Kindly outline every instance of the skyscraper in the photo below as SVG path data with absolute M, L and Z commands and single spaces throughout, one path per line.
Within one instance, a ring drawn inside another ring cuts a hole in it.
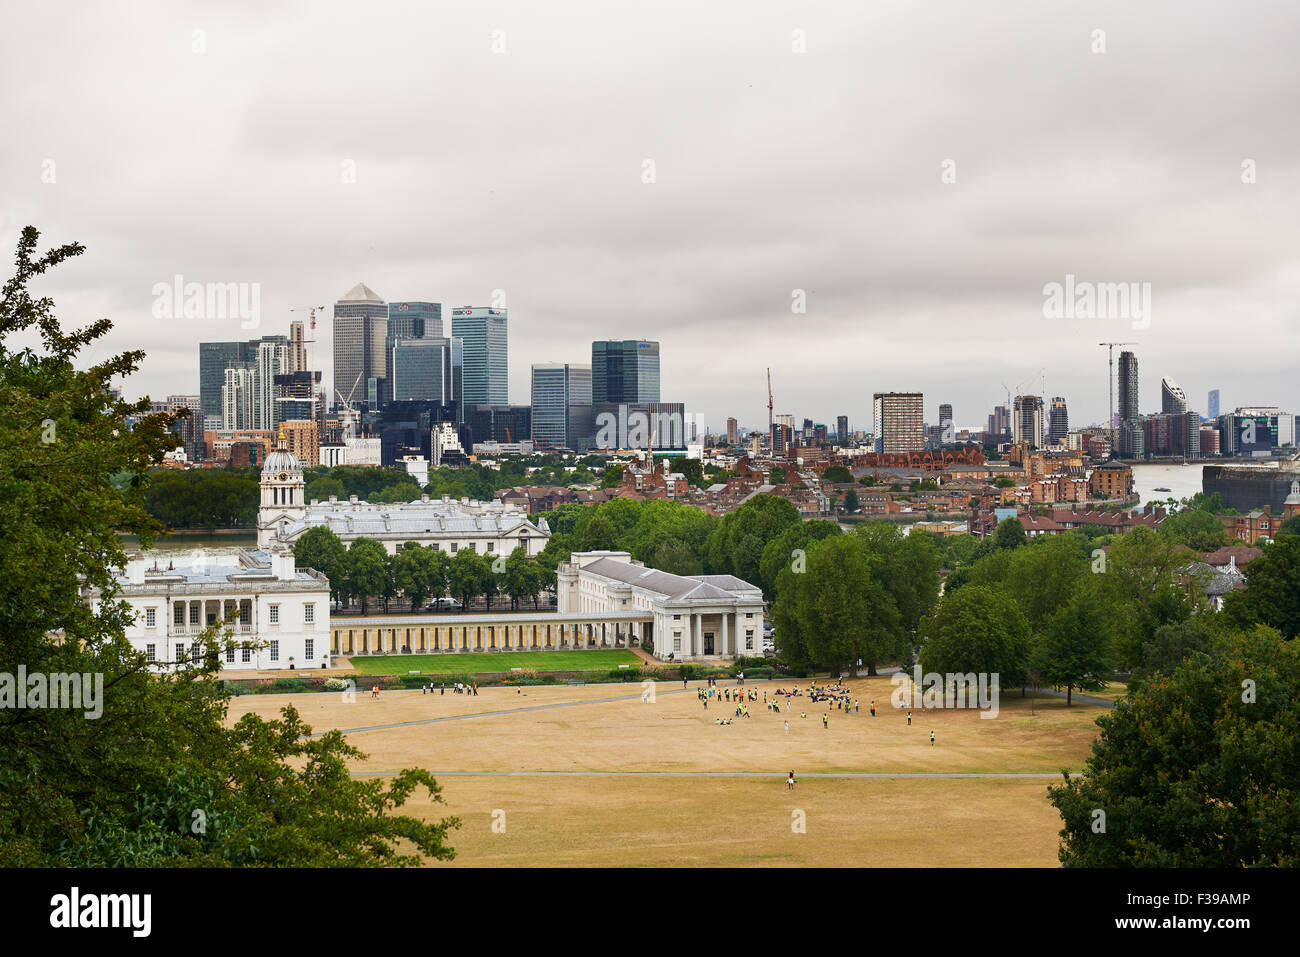
M 1207 405 L 1207 417 L 1211 420 L 1217 419 L 1220 413 L 1220 389 L 1209 390 Z
M 394 344 L 398 339 L 413 340 L 442 337 L 441 304 L 429 302 L 406 302 L 387 303 L 387 325 L 384 348 L 385 352 L 385 372 L 384 402 L 395 399 L 392 383 L 394 372 L 392 365 Z
M 276 430 L 280 421 L 280 408 L 277 403 L 276 376 L 284 374 L 288 363 L 289 341 L 285 336 L 266 336 L 258 341 L 256 350 L 253 407 L 253 429 Z
M 1130 351 L 1122 351 L 1119 360 L 1118 385 L 1118 415 L 1120 422 L 1137 420 L 1139 416 L 1139 393 L 1138 362 L 1134 353 Z
M 1055 446 L 1062 446 L 1066 445 L 1069 431 L 1067 403 L 1065 397 L 1052 397 L 1051 403 L 1049 433 L 1049 444 Z
M 1044 444 L 1044 411 L 1042 397 L 1033 395 L 1015 396 L 1013 407 L 1013 439 L 1015 443 L 1028 442 L 1032 448 L 1041 448 Z
M 873 397 L 873 421 L 875 436 L 875 451 L 885 453 L 920 451 L 924 449 L 923 393 L 876 393 Z
M 836 436 L 840 444 L 846 443 L 848 439 L 849 429 L 849 420 L 847 415 L 838 415 L 836 425 Z
M 443 337 L 390 338 L 391 347 L 387 365 L 391 372 L 388 380 L 390 397 L 394 401 L 434 401 L 444 405 L 450 405 L 459 398 L 454 392 L 452 370 L 452 341 Z
M 337 407 L 346 399 L 354 405 L 375 408 L 382 395 L 382 388 L 377 396 L 372 396 L 369 385 L 371 379 L 382 380 L 386 375 L 384 350 L 387 333 L 387 307 L 383 299 L 363 283 L 358 283 L 335 304 L 333 335 L 334 375 L 334 400 Z
M 599 340 L 592 343 L 592 399 L 594 404 L 613 403 L 660 402 L 660 343 L 647 340 Z
M 532 365 L 531 388 L 531 425 L 533 442 L 541 448 L 567 448 L 582 450 L 590 446 L 594 436 L 592 414 L 591 365 L 567 363 L 540 363 Z
M 306 345 L 303 322 L 299 320 L 290 322 L 289 342 L 286 363 L 285 374 L 307 371 Z
M 452 337 L 461 339 L 463 344 L 463 411 L 467 414 L 471 406 L 483 404 L 490 405 L 508 405 L 508 374 L 507 309 L 464 307 L 452 310 Z M 586 366 L 588 377 L 590 382 L 590 367 Z M 590 394 L 586 402 L 590 406 Z
M 1161 383 L 1161 412 L 1166 414 L 1186 412 L 1188 407 L 1186 395 L 1171 377 L 1163 377 Z
M 248 341 L 227 341 L 223 342 L 200 342 L 199 347 L 199 411 L 202 416 L 223 416 L 223 405 L 222 390 L 226 383 L 225 370 L 253 360 Z
M 733 417 L 729 417 L 726 421 L 727 434 L 727 441 L 729 445 L 736 445 L 738 442 L 738 421 Z

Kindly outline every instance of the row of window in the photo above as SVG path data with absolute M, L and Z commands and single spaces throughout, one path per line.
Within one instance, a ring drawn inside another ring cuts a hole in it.
M 251 663 L 251 647 L 246 646 L 238 649 L 228 648 L 225 655 L 227 663 L 234 663 L 237 649 L 240 655 L 240 661 L 244 663 Z M 278 662 L 280 658 L 280 642 L 272 639 L 269 643 L 269 656 L 271 662 Z M 153 663 L 157 662 L 157 644 L 148 642 L 145 647 L 146 662 Z M 304 639 L 304 657 L 308 660 L 314 659 L 314 639 Z M 186 656 L 186 644 L 179 643 L 175 645 L 176 652 L 174 661 L 178 663 L 184 661 Z M 190 650 L 190 661 L 198 661 L 199 655 L 198 646 L 194 645 Z
M 495 551 L 495 542 L 488 541 L 486 544 L 485 554 L 493 554 Z M 449 553 L 453 555 L 457 553 L 460 543 L 452 542 L 449 545 Z M 430 547 L 435 551 L 441 551 L 441 543 L 437 542 L 431 542 Z M 396 544 L 395 552 L 400 553 L 403 549 L 406 542 L 400 542 Z M 471 551 L 477 551 L 477 542 L 469 542 L 468 546 Z
M 149 606 L 145 611 L 145 628 L 155 628 L 157 624 L 157 609 Z M 303 622 L 309 624 L 315 623 L 314 611 L 315 603 L 308 603 L 303 605 Z M 269 604 L 269 624 L 280 624 L 280 604 Z M 173 624 L 178 625 L 184 625 L 184 606 L 178 603 L 174 608 Z M 199 625 L 199 607 L 196 603 L 190 606 L 189 625 Z M 248 625 L 249 621 L 245 608 L 240 610 L 239 624 Z

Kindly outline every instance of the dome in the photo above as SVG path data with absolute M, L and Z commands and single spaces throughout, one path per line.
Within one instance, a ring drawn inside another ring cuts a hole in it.
M 1284 501 L 1284 505 L 1300 505 L 1300 481 L 1293 480 L 1290 493 Z
M 276 449 L 267 458 L 262 471 L 262 478 L 274 478 L 280 475 L 297 478 L 302 477 L 302 464 L 294 455 L 282 449 Z

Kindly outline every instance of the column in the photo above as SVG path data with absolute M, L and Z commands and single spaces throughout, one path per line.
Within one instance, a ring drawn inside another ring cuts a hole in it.
M 720 638 L 721 643 L 720 650 L 723 655 L 735 655 L 735 650 L 728 647 L 729 643 L 729 627 L 728 623 L 729 615 L 725 610 L 720 617 L 721 621 Z
M 703 635 L 702 630 L 702 616 L 697 613 L 693 613 L 690 618 L 691 652 L 692 657 L 702 654 L 703 647 L 702 640 Z

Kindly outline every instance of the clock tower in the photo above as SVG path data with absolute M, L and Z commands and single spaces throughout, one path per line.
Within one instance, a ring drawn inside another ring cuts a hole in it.
M 305 484 L 301 462 L 284 448 L 284 437 L 281 433 L 277 447 L 267 458 L 261 473 L 260 484 L 261 499 L 258 514 L 258 548 L 265 548 L 275 541 L 281 528 L 306 517 Z

